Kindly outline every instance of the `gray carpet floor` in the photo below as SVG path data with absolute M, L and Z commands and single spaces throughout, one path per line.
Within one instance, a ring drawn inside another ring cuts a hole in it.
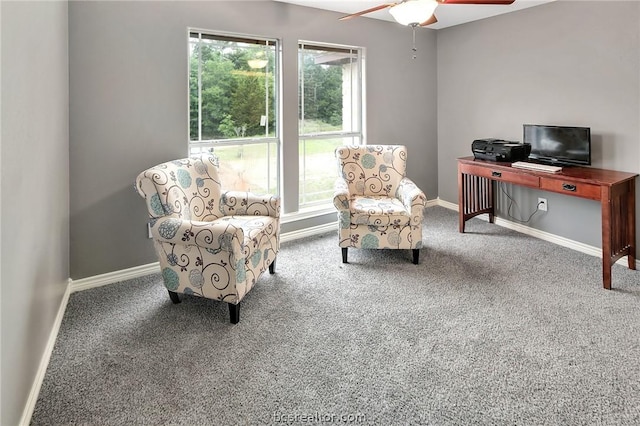
M 327 423 L 342 424 L 531 425 L 640 424 L 640 272 L 614 265 L 612 292 L 601 288 L 601 260 L 476 219 L 468 221 L 466 234 L 457 233 L 457 213 L 436 206 L 426 210 L 420 265 L 412 265 L 410 251 L 349 250 L 349 264 L 343 264 L 335 233 L 283 243 L 275 275 L 265 274 L 243 302 L 240 324 L 230 325 L 226 304 L 188 296 L 178 305 L 172 304 L 158 274 L 72 294 L 32 418 L 32 425 L 82 424 L 87 425 L 231 425 Z

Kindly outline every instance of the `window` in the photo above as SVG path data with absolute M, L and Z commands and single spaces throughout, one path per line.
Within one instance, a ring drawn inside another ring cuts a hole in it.
M 299 75 L 299 160 L 300 164 L 299 189 L 299 207 L 309 207 L 330 202 L 337 171 L 334 154 L 335 149 L 340 145 L 362 143 L 363 91 L 362 92 L 363 58 L 362 49 L 358 48 L 312 43 L 300 42 L 298 49 Z
M 277 114 L 278 90 L 278 42 L 274 39 L 262 39 L 231 35 L 210 34 L 198 31 L 189 31 L 189 151 L 191 155 L 203 152 L 214 152 L 220 159 L 220 178 L 225 188 L 251 191 L 259 193 L 278 193 L 279 170 L 278 165 L 279 138 Z

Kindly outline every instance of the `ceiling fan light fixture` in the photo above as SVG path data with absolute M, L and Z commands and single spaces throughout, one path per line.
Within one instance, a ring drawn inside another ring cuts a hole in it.
M 250 68 L 255 69 L 259 69 L 263 68 L 267 66 L 268 62 L 266 59 L 251 59 L 247 61 Z
M 428 20 L 433 14 L 438 4 L 436 0 L 407 0 L 390 8 L 389 11 L 393 18 L 399 23 L 403 25 L 417 25 Z

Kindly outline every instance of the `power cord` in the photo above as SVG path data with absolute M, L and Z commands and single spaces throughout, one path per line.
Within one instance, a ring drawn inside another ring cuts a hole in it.
M 532 212 L 526 220 L 524 220 L 517 218 L 511 214 L 512 205 L 515 205 L 517 208 L 517 204 L 513 198 L 506 191 L 504 186 L 504 182 L 500 182 L 500 188 L 503 193 L 509 200 L 507 211 L 507 214 L 510 218 L 519 223 L 529 223 L 532 218 L 539 210 L 540 205 L 545 203 L 541 201 L 536 205 L 536 209 Z

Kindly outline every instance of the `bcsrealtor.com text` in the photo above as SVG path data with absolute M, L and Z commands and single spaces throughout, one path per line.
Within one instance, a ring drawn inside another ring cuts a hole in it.
M 276 423 L 343 423 L 347 424 L 364 422 L 366 418 L 364 414 L 346 414 L 324 413 L 315 412 L 311 413 L 285 413 L 277 411 L 273 413 L 273 421 Z

